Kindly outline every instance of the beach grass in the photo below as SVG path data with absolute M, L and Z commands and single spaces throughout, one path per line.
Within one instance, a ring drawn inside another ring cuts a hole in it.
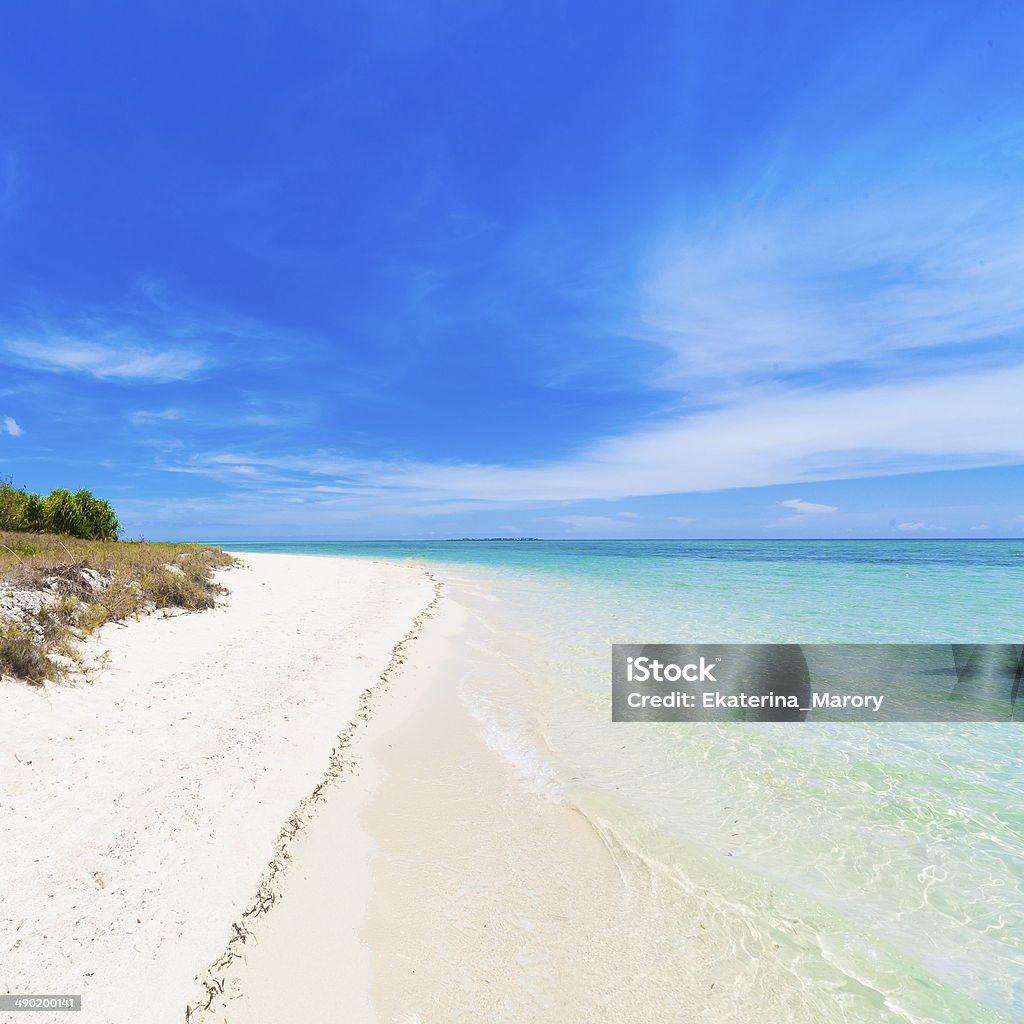
M 213 569 L 231 565 L 235 559 L 216 547 L 188 544 L 85 540 L 55 535 L 0 531 L 0 676 L 10 676 L 35 685 L 64 678 L 69 671 L 83 667 L 78 647 L 83 639 L 104 623 L 124 621 L 160 609 L 197 610 L 212 607 L 223 588 L 212 578 Z

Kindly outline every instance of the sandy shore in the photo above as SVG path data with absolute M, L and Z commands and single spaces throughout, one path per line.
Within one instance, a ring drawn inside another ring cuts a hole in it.
M 649 1020 L 711 1021 L 689 1007 L 681 1013 L 676 985 L 662 981 L 702 960 L 693 942 L 656 942 L 670 930 L 654 928 L 637 950 L 637 924 L 659 900 L 657 880 L 636 869 L 601 828 L 560 799 L 522 763 L 513 738 L 479 718 L 465 694 L 504 693 L 514 713 L 520 699 L 521 666 L 495 655 L 479 612 L 453 578 L 442 588 L 420 568 L 395 562 L 276 555 L 245 555 L 248 567 L 223 574 L 231 596 L 215 611 L 104 629 L 95 646 L 110 649 L 110 665 L 89 684 L 36 691 L 12 683 L 0 689 L 4 720 L 19 723 L 0 737 L 3 887 L 0 896 L 0 990 L 28 993 L 82 993 L 82 1024 L 328 1024 L 461 1024 L 508 1019 L 538 1024 L 627 1019 L 642 1004 Z M 65 1021 L 64 1015 L 36 1014 L 34 1021 Z
M 494 657 L 472 609 L 446 573 L 446 591 L 437 614 L 424 624 L 413 655 L 396 673 L 394 685 L 374 697 L 371 715 L 348 748 L 358 773 L 332 786 L 288 845 L 289 858 L 275 880 L 279 897 L 268 913 L 248 923 L 248 933 L 233 959 L 213 970 L 217 994 L 198 1024 L 478 1024 L 501 1020 L 538 1024 L 579 1024 L 634 1019 L 711 1024 L 715 1007 L 682 1005 L 675 976 L 702 963 L 702 952 L 690 936 L 678 942 L 667 929 L 638 930 L 661 900 L 658 881 L 615 846 L 614 840 L 562 800 L 517 755 L 514 738 L 477 717 L 464 695 L 492 690 L 501 671 L 512 674 L 503 690 L 516 704 L 522 667 Z
M 214 965 L 208 976 L 217 992 L 209 1007 L 194 1014 L 193 1024 L 281 1024 L 343 1021 L 347 1024 L 370 1024 L 382 1019 L 372 983 L 377 972 L 377 950 L 366 932 L 371 903 L 393 903 L 398 914 L 411 905 L 402 892 L 376 892 L 376 862 L 382 851 L 378 836 L 372 835 L 364 820 L 369 808 L 378 806 L 381 788 L 390 772 L 382 757 L 400 727 L 409 726 L 418 749 L 433 750 L 435 757 L 453 739 L 449 729 L 420 731 L 416 715 L 423 701 L 435 702 L 438 689 L 447 689 L 443 671 L 453 653 L 465 617 L 462 608 L 447 597 L 419 630 L 414 653 L 399 666 L 392 686 L 375 690 L 367 715 L 346 751 L 350 771 L 330 784 L 297 833 L 287 842 L 287 856 L 273 882 L 277 898 L 266 914 L 248 921 L 245 941 L 232 946 L 236 956 Z M 406 806 L 388 801 L 379 809 L 413 845 L 426 838 L 406 816 Z M 419 811 L 433 817 L 438 828 L 444 828 L 451 808 L 432 798 Z M 404 771 L 395 780 L 401 790 L 407 785 Z M 387 936 L 402 944 L 402 934 Z
M 278 555 L 246 555 L 247 568 L 227 570 L 222 578 L 232 593 L 222 606 L 212 611 L 105 627 L 94 641 L 96 651 L 109 650 L 109 664 L 90 684 L 34 690 L 11 682 L 0 687 L 0 865 L 0 991 L 83 994 L 82 1024 L 181 1022 L 188 1002 L 204 996 L 200 978 L 221 955 L 274 857 L 281 829 L 323 779 L 339 735 L 359 713 L 360 697 L 396 659 L 394 650 L 436 595 L 431 580 L 417 567 L 361 560 Z M 36 1013 L 33 1021 L 66 1020 L 66 1016 Z M 366 991 L 368 975 L 347 990 Z M 346 969 L 365 969 L 356 955 Z

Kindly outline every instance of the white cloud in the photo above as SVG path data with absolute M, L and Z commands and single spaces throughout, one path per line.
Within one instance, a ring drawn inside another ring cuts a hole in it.
M 779 505 L 795 512 L 798 517 L 802 517 L 829 514 L 839 511 L 837 507 L 831 505 L 808 502 L 797 498 L 779 501 Z
M 670 383 L 687 389 L 698 378 L 758 379 L 768 374 L 868 365 L 888 371 L 925 353 L 929 359 L 948 358 L 951 349 L 1020 339 L 1024 322 L 1024 198 L 1004 183 L 1015 179 L 1021 132 L 1015 127 L 970 140 L 971 148 L 958 154 L 963 163 L 943 181 L 932 152 L 906 153 L 903 167 L 891 159 L 881 162 L 888 176 L 852 184 L 845 168 L 822 163 L 815 179 L 800 167 L 789 177 L 790 193 L 753 200 L 749 192 L 668 240 L 656 255 L 639 299 L 635 335 L 664 346 L 674 357 Z
M 133 424 L 142 425 L 171 421 L 176 421 L 181 419 L 181 414 L 180 410 L 171 408 L 160 410 L 140 410 L 130 413 L 128 418 Z
M 667 520 L 681 526 L 691 525 L 697 521 L 694 517 L 678 516 L 668 516 Z
M 6 342 L 6 350 L 27 366 L 52 372 L 81 373 L 100 379 L 160 382 L 186 379 L 195 375 L 207 366 L 207 359 L 195 350 L 181 348 L 152 348 L 136 344 L 83 341 L 66 336 L 42 341 L 27 339 L 13 339 Z
M 981 524 L 973 525 L 968 528 L 972 532 L 979 532 L 991 530 L 991 525 L 984 523 Z
M 440 497 L 475 497 L 490 501 L 608 499 L 907 473 L 918 471 L 1024 463 L 1024 404 L 1017 399 L 1024 385 L 1024 366 L 1008 370 L 961 374 L 842 390 L 772 393 L 599 442 L 573 457 L 527 467 L 472 465 L 413 465 L 373 467 L 379 484 Z
M 2 425 L 3 432 L 12 437 L 18 437 L 22 435 L 23 431 L 22 427 L 18 424 L 14 418 L 7 416 L 3 418 Z
M 919 521 L 912 522 L 905 522 L 897 524 L 897 529 L 906 532 L 949 532 L 949 528 L 938 524 L 930 523 Z
M 771 392 L 657 426 L 609 438 L 566 458 L 524 466 L 434 463 L 367 460 L 321 451 L 271 457 L 241 452 L 210 453 L 166 468 L 227 479 L 245 472 L 269 480 L 300 482 L 321 476 L 323 484 L 339 488 L 338 502 L 403 502 L 426 514 L 437 504 L 454 501 L 506 506 L 591 499 L 624 500 L 634 497 L 976 467 L 1024 465 L 1024 365 L 1006 369 L 955 374 L 840 390 Z

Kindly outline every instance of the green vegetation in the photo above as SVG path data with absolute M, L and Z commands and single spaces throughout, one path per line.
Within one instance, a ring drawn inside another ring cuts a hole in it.
M 87 490 L 80 490 L 73 493 L 64 489 L 56 489 L 45 497 L 15 487 L 9 482 L 0 481 L 0 530 L 9 531 L 56 534 L 90 540 L 116 540 L 120 532 L 120 524 L 109 502 L 96 498 Z
M 200 609 L 212 607 L 223 588 L 211 578 L 213 569 L 233 564 L 233 559 L 220 549 L 196 545 L 75 539 L 69 535 L 0 531 L 0 676 L 12 676 L 36 684 L 59 679 L 70 670 L 84 666 L 77 648 L 80 640 L 106 622 L 121 621 L 158 609 Z M 42 504 L 61 494 L 51 506 L 61 508 L 69 492 L 54 491 Z M 85 506 L 80 503 L 71 507 L 77 515 Z

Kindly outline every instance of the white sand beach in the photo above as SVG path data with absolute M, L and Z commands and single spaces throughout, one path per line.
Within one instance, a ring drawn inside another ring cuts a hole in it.
M 274 881 L 277 898 L 267 913 L 248 920 L 244 942 L 233 942 L 231 959 L 213 964 L 206 979 L 215 993 L 208 1007 L 199 1008 L 191 1019 L 200 1024 L 228 1021 L 248 1024 L 329 1021 L 363 1024 L 385 1019 L 371 982 L 380 981 L 375 942 L 368 941 L 367 921 L 371 906 L 382 898 L 400 915 L 413 908 L 407 893 L 391 888 L 377 897 L 376 862 L 381 853 L 381 836 L 372 835 L 365 818 L 370 807 L 378 807 L 398 834 L 414 844 L 425 838 L 404 801 L 380 803 L 381 788 L 392 767 L 382 757 L 399 727 L 408 726 L 417 736 L 416 743 L 439 753 L 453 737 L 451 730 L 433 718 L 418 725 L 414 713 L 422 700 L 448 688 L 441 674 L 464 619 L 462 607 L 446 597 L 418 632 L 414 655 L 398 667 L 393 686 L 376 690 L 368 713 L 346 751 L 351 770 L 329 787 L 287 846 L 288 855 Z M 447 829 L 451 808 L 430 793 L 418 812 L 433 820 L 434 829 Z M 409 781 L 400 769 L 395 780 L 403 790 Z M 394 938 L 401 945 L 405 940 L 402 928 Z
M 83 995 L 82 1024 L 479 1024 L 503 1019 L 532 1024 L 596 1024 L 607 1020 L 681 1024 L 786 1020 L 799 1024 L 875 1019 L 1009 1021 L 948 989 L 823 904 L 739 863 L 751 840 L 779 843 L 773 817 L 758 834 L 754 814 L 715 794 L 698 762 L 700 785 L 677 784 L 688 761 L 656 746 L 663 734 L 617 730 L 590 691 L 571 688 L 575 663 L 534 659 L 540 631 L 510 606 L 526 592 L 565 633 L 564 610 L 536 580 L 500 584 L 463 566 L 348 557 L 249 554 L 219 577 L 230 591 L 217 609 L 104 627 L 91 646 L 109 661 L 90 681 L 38 689 L 4 680 L 0 742 L 0 991 Z M 727 831 L 730 845 L 722 857 L 658 824 L 673 812 L 706 832 Z M 787 763 L 772 749 L 748 778 L 771 787 L 772 808 L 782 805 L 776 779 Z M 747 732 L 736 747 L 745 757 L 759 734 Z M 719 760 L 731 750 L 723 733 L 714 752 Z M 64 1014 L 36 1013 L 33 1021 L 69 1020 Z M 629 802 L 639 795 L 650 803 L 638 814 Z M 817 815 L 814 827 L 845 822 Z
M 89 682 L 36 689 L 8 682 L 0 692 L 5 721 L 19 723 L 0 737 L 4 782 L 0 811 L 5 885 L 0 895 L 3 990 L 28 994 L 83 994 L 82 1024 L 290 1024 L 517 1020 L 566 1024 L 626 1016 L 639 999 L 652 1019 L 709 1021 L 722 1009 L 712 1000 L 679 1016 L 677 975 L 703 969 L 700 945 L 650 921 L 659 882 L 620 855 L 613 838 L 529 777 L 460 697 L 461 686 L 490 688 L 498 673 L 512 671 L 503 691 L 517 701 L 517 666 L 496 661 L 472 626 L 476 610 L 419 565 L 361 559 L 246 553 L 241 566 L 220 573 L 230 592 L 214 611 L 149 618 L 100 631 L 91 648 L 109 659 Z M 652 924 L 642 954 L 635 948 L 639 921 Z M 41 1013 L 32 1019 L 62 1021 L 64 1015 Z
M 275 856 L 280 832 L 332 769 L 331 755 L 339 736 L 360 713 L 360 698 L 401 655 L 394 652 L 435 598 L 435 584 L 419 567 L 384 562 L 276 555 L 245 555 L 244 565 L 219 574 L 231 592 L 217 609 L 104 627 L 92 642 L 93 654 L 109 651 L 108 664 L 88 682 L 37 689 L 6 681 L 0 689 L 0 875 L 0 991 L 83 995 L 82 1024 L 181 1022 L 189 1001 L 205 999 L 201 978 L 226 949 L 233 926 L 258 898 L 257 887 Z M 33 1021 L 66 1020 L 65 1014 L 35 1013 Z M 367 978 L 346 991 L 366 991 Z
M 245 939 L 232 944 L 232 957 L 214 964 L 206 979 L 214 997 L 191 1017 L 193 1024 L 478 1024 L 499 1020 L 560 1024 L 636 1019 L 695 1023 L 723 1019 L 721 1002 L 712 998 L 680 1007 L 680 979 L 697 970 L 714 977 L 693 926 L 682 935 L 651 918 L 661 904 L 660 883 L 593 823 L 519 769 L 506 737 L 493 735 L 462 698 L 463 688 L 490 690 L 501 667 L 481 641 L 466 594 L 445 572 L 446 590 L 435 615 L 423 624 L 413 653 L 394 673 L 393 685 L 374 695 L 370 715 L 346 750 L 356 771 L 330 786 L 287 846 L 288 858 L 274 879 L 275 901 L 266 914 L 247 921 Z

